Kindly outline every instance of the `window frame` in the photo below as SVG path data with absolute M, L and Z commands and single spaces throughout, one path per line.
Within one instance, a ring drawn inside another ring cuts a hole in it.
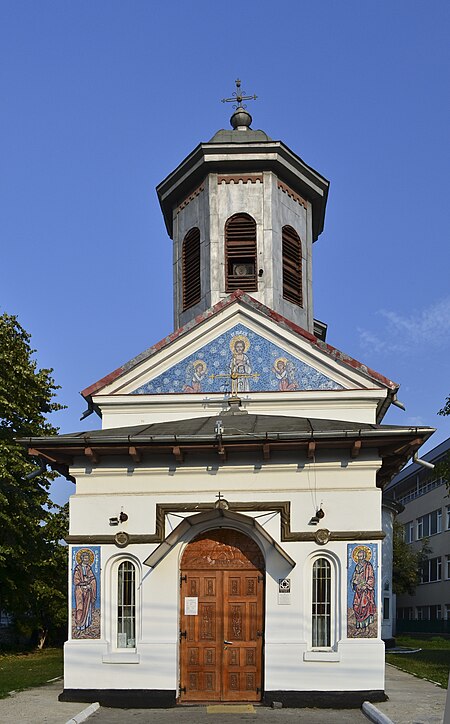
M 297 231 L 290 225 L 284 225 L 282 229 L 282 293 L 283 299 L 299 307 L 303 308 L 303 269 L 302 246 L 301 238 Z
M 340 562 L 332 552 L 317 550 L 308 557 L 304 572 L 304 610 L 309 613 L 305 620 L 305 629 L 307 648 L 303 657 L 305 661 L 322 660 L 338 661 L 340 656 L 338 652 L 338 642 L 342 636 L 341 605 L 340 597 L 342 593 L 342 578 Z M 323 558 L 330 564 L 331 581 L 330 588 L 330 646 L 313 646 L 313 571 L 315 562 Z
M 117 568 L 117 603 L 115 615 L 116 633 L 115 648 L 119 651 L 123 651 L 136 650 L 136 639 L 137 621 L 136 600 L 137 596 L 136 579 L 136 565 L 131 559 L 124 559 L 119 564 Z M 130 640 L 134 641 L 132 645 L 119 646 L 119 636 L 125 633 L 123 629 L 126 628 L 126 622 L 131 620 L 132 624 L 132 629 L 134 636 Z M 131 603 L 123 603 L 125 586 L 130 583 Z M 125 576 L 121 579 L 121 571 L 126 565 L 131 567 L 127 572 L 132 572 L 132 576 L 128 582 Z M 125 615 L 123 610 L 128 608 L 132 610 L 131 615 Z
M 437 557 L 429 558 L 423 562 L 420 572 L 420 584 L 422 585 L 430 583 L 434 583 L 442 581 L 442 560 L 441 556 L 435 556 Z M 432 579 L 433 572 L 433 568 L 436 568 L 435 573 L 436 577 Z
M 201 301 L 201 240 L 200 229 L 197 227 L 193 227 L 186 232 L 183 238 L 181 255 L 182 267 L 182 308 L 183 312 L 193 307 Z
M 224 258 L 225 292 L 230 294 L 240 289 L 245 292 L 258 292 L 258 271 L 257 266 L 258 259 L 257 226 L 256 220 L 249 213 L 241 212 L 231 215 L 226 221 L 224 227 Z M 233 275 L 232 270 L 235 265 L 253 265 L 253 274 L 239 276 Z

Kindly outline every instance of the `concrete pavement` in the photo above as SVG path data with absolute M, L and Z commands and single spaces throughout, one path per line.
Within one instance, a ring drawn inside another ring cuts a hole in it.
M 88 718 L 89 724 L 161 724 L 210 724 L 214 719 L 220 724 L 236 724 L 240 721 L 252 721 L 256 724 L 332 724 L 367 724 L 368 720 L 360 710 L 300 709 L 282 709 L 274 710 L 256 705 L 251 713 L 231 709 L 226 713 L 219 713 L 216 709 L 209 712 L 207 706 L 197 707 L 179 707 L 163 710 L 110 709 L 101 707 Z M 395 724 L 442 724 L 447 691 L 431 683 L 412 676 L 386 665 L 386 691 L 389 701 L 376 704 L 376 711 L 388 718 Z M 87 704 L 59 702 L 57 698 L 62 689 L 62 681 L 56 681 L 41 687 L 30 689 L 0 700 L 0 724 L 65 724 L 86 708 Z M 379 717 L 378 722 L 384 721 Z M 371 720 L 377 722 L 376 717 Z

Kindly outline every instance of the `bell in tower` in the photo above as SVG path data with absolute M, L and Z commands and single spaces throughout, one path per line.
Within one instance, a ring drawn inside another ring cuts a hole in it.
M 229 295 L 241 290 L 309 332 L 314 333 L 312 286 L 312 245 L 323 229 L 329 182 L 281 142 L 272 140 L 264 131 L 251 129 L 252 117 L 242 102 L 257 97 L 244 95 L 238 79 L 233 97 L 222 101 L 235 101 L 235 110 L 230 119 L 232 130 L 219 130 L 209 142 L 199 144 L 157 188 L 158 195 L 169 235 L 173 239 L 174 258 L 174 328 L 180 327 Z

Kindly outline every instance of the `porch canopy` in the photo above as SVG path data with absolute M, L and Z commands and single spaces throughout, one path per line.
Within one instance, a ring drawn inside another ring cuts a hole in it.
M 148 557 L 144 562 L 145 565 L 154 568 L 181 539 L 187 531 L 204 523 L 214 523 L 216 528 L 227 527 L 233 523 L 239 523 L 248 528 L 253 528 L 261 538 L 271 545 L 284 564 L 288 563 L 290 568 L 294 568 L 296 563 L 280 545 L 264 528 L 255 518 L 228 510 L 223 508 L 218 508 L 186 517 L 160 544 Z

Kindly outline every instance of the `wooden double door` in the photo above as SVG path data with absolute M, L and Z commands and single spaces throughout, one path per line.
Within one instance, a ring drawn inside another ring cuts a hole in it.
M 182 560 L 181 577 L 180 647 L 180 701 L 257 701 L 261 699 L 262 679 L 264 561 L 261 551 L 254 541 L 238 531 L 226 529 L 217 529 L 197 536 L 187 547 Z

